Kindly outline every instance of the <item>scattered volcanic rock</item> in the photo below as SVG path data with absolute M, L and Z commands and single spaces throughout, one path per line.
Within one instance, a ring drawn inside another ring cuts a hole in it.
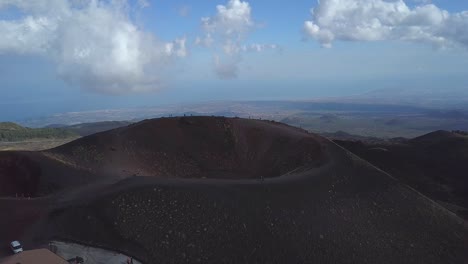
M 96 182 L 92 184 L 77 186 L 69 192 L 50 195 L 39 200 L 47 205 L 47 213 L 40 211 L 41 218 L 27 228 L 22 235 L 23 241 L 46 242 L 50 238 L 78 241 L 82 243 L 109 248 L 125 253 L 147 263 L 451 263 L 467 263 L 468 227 L 462 219 L 394 178 L 326 139 L 299 129 L 268 121 L 206 117 L 187 117 L 143 121 L 137 124 L 90 136 L 41 154 L 69 164 L 90 169 L 95 176 L 117 174 L 119 170 L 140 168 L 144 177 L 115 176 L 126 178 L 113 184 Z M 0 211 L 9 205 L 0 201 Z M 0 234 L 6 230 L 6 226 L 0 226 Z

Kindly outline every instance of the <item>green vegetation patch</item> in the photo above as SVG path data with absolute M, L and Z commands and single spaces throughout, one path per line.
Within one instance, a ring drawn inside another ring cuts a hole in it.
M 9 122 L 0 122 L 0 142 L 7 142 L 24 141 L 34 139 L 61 139 L 73 137 L 79 136 L 74 132 L 66 129 L 58 128 L 31 128 L 23 127 L 17 124 Z

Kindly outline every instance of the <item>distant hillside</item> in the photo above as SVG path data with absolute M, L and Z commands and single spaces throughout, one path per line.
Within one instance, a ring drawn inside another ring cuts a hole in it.
M 448 110 L 444 111 L 440 110 L 431 110 L 433 111 L 428 111 L 426 114 L 427 116 L 440 118 L 453 119 L 467 119 L 468 117 L 468 113 L 467 115 L 466 111 L 456 110 Z
M 25 129 L 25 128 L 15 123 L 11 122 L 0 122 L 0 130 L 3 131 L 16 131 Z
M 0 142 L 5 142 L 22 141 L 34 139 L 60 139 L 72 137 L 76 137 L 77 135 L 76 133 L 70 130 L 59 128 L 31 128 L 23 127 L 17 124 L 10 122 L 0 122 Z
M 450 132 L 446 131 L 436 131 L 410 140 L 388 141 L 374 141 L 346 139 L 344 138 L 340 140 L 334 139 L 335 142 L 406 183 L 427 196 L 437 201 L 466 219 L 468 219 L 468 136 L 464 136 L 467 132 L 459 131 Z
M 0 142 L 20 142 L 35 139 L 62 139 L 75 138 L 81 136 L 85 136 L 129 125 L 134 122 L 128 121 L 105 121 L 103 122 L 85 123 L 67 126 L 62 124 L 56 124 L 48 125 L 42 128 L 30 128 L 22 126 L 12 122 L 0 122 Z

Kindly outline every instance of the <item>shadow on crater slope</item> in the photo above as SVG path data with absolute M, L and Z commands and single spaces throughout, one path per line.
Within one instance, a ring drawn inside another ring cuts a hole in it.
M 163 118 L 143 121 L 129 126 L 87 136 L 54 149 L 38 152 L 0 152 L 0 196 L 26 196 L 37 197 L 95 182 L 118 180 L 133 176 L 148 176 L 164 178 L 199 178 L 244 179 L 277 177 L 304 166 L 318 166 L 326 162 L 327 158 L 323 151 L 320 137 L 306 133 L 302 130 L 278 123 L 256 120 L 216 117 L 182 117 L 178 118 Z
M 182 117 L 148 120 L 126 127 L 89 136 L 55 149 L 39 153 L 46 161 L 33 157 L 44 175 L 49 175 L 42 166 L 47 162 L 90 173 L 90 177 L 77 174 L 59 175 L 64 178 L 82 179 L 88 183 L 65 187 L 69 190 L 34 201 L 34 208 L 26 201 L 7 202 L 0 199 L 0 209 L 10 211 L 15 207 L 30 208 L 26 216 L 14 212 L 0 220 L 1 239 L 19 238 L 26 243 L 39 244 L 52 239 L 72 240 L 120 251 L 147 263 L 467 263 L 468 228 L 463 220 L 431 200 L 330 141 L 296 128 L 277 123 L 265 121 L 208 117 Z M 30 220 L 14 228 L 6 228 L 8 222 L 26 217 Z M 24 230 L 20 234 L 10 230 Z

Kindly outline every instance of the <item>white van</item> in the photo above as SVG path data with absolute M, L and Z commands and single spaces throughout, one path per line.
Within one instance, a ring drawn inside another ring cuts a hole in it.
M 22 252 L 23 250 L 22 246 L 19 241 L 14 241 L 10 243 L 10 247 L 12 251 L 16 254 Z

